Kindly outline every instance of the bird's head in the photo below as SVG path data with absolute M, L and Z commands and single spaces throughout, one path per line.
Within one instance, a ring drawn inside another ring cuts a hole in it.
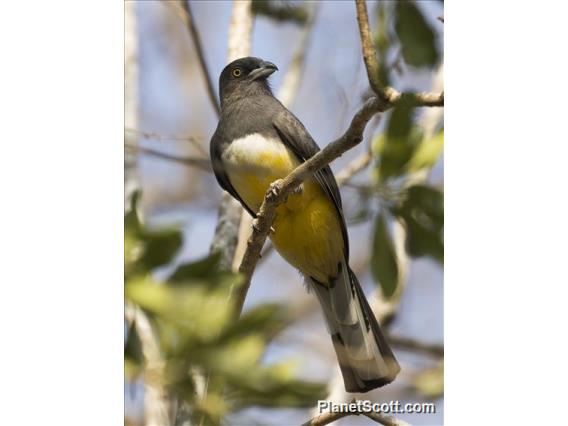
M 267 78 L 278 69 L 273 63 L 254 57 L 244 57 L 234 61 L 225 67 L 220 76 L 219 83 L 221 106 L 230 98 L 239 98 L 251 96 L 264 93 L 271 93 Z

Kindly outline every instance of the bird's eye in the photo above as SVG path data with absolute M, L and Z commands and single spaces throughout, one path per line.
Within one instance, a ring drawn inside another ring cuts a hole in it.
M 232 75 L 235 77 L 240 77 L 242 73 L 241 69 L 240 68 L 236 68 L 232 71 Z

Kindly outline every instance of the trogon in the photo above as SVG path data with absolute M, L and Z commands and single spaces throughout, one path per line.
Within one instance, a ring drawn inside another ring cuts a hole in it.
M 308 288 L 315 293 L 323 311 L 342 373 L 346 390 L 350 392 L 365 392 L 392 382 L 401 369 L 395 358 L 355 276 L 348 263 L 349 257 L 348 237 L 339 189 L 331 169 L 327 165 L 303 183 L 287 200 L 278 206 L 270 238 L 280 255 L 304 275 Z M 274 64 L 255 57 L 246 57 L 235 60 L 224 68 L 219 79 L 221 110 L 219 123 L 210 143 L 210 151 L 213 169 L 220 186 L 240 202 L 254 218 L 271 183 L 286 176 L 295 168 L 318 152 L 319 148 L 302 123 L 274 97 L 266 78 L 278 69 Z

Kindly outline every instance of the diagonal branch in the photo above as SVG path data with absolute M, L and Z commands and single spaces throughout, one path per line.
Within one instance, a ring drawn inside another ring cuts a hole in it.
M 336 179 L 338 186 L 342 186 L 348 182 L 353 176 L 367 167 L 370 163 L 372 159 L 372 155 L 369 149 L 366 152 L 355 158 L 343 168 L 340 172 L 336 174 Z
M 352 399 L 348 410 L 343 410 L 339 412 L 328 412 L 316 416 L 304 423 L 300 426 L 323 426 L 345 417 L 352 415 L 356 416 L 363 415 L 376 422 L 385 426 L 410 426 L 406 422 L 397 419 L 391 416 L 388 416 L 379 412 L 369 412 L 359 407 L 356 399 Z
M 205 81 L 208 95 L 218 117 L 220 114 L 220 107 L 208 69 L 203 50 L 200 36 L 197 30 L 191 9 L 189 4 L 189 0 L 180 0 L 180 2 L 183 13 L 180 14 L 186 25 L 191 36 L 198 58 L 199 62 Z
M 341 137 L 330 144 L 311 158 L 296 168 L 286 177 L 273 183 L 268 191 L 255 220 L 253 222 L 253 232 L 247 243 L 247 249 L 240 266 L 239 271 L 244 277 L 244 284 L 236 290 L 237 313 L 241 312 L 255 267 L 260 257 L 260 252 L 270 230 L 275 216 L 276 207 L 285 200 L 298 185 L 335 159 L 362 141 L 363 137 L 363 132 L 367 124 L 374 115 L 385 110 L 387 106 L 384 102 L 375 96 L 367 101 L 355 115 L 348 129 Z
M 369 24 L 367 8 L 365 0 L 355 0 L 357 15 L 357 19 L 359 26 L 363 57 L 370 85 L 373 91 L 383 100 L 394 106 L 404 95 L 380 80 L 379 66 Z M 444 106 L 444 91 L 440 93 L 415 93 L 405 94 L 405 100 L 415 106 Z
M 305 422 L 300 426 L 323 426 L 331 423 L 344 417 L 351 415 L 353 413 L 345 412 L 340 412 L 332 413 L 334 412 L 329 412 L 317 416 Z

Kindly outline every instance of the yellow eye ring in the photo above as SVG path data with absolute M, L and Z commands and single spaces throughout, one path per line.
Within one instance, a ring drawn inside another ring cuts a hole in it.
M 237 68 L 236 68 L 232 71 L 232 75 L 235 77 L 240 77 L 242 73 L 241 69 Z

